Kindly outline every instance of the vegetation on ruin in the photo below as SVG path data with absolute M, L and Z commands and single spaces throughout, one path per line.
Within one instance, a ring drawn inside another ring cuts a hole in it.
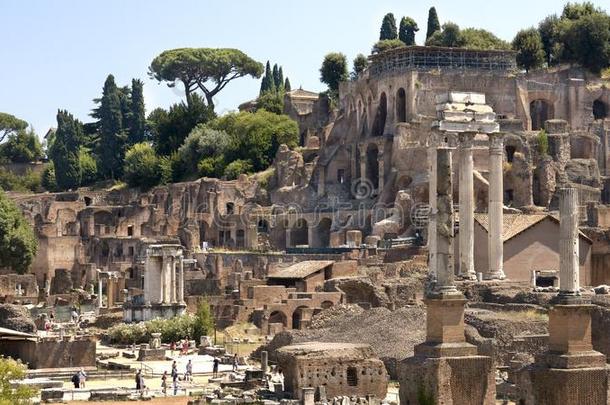
M 407 17 L 403 17 L 400 22 L 398 38 L 406 45 L 415 45 L 415 34 L 419 29 L 417 24 L 413 18 Z
M 286 92 L 290 90 L 290 82 L 287 76 L 284 80 L 283 68 L 275 63 L 272 69 L 270 63 L 271 62 L 267 61 L 265 72 L 261 81 L 261 85 L 259 95 L 256 101 L 256 110 L 262 109 L 277 114 L 283 114 L 284 110 L 284 97 Z
M 548 155 L 548 150 L 549 146 L 548 141 L 548 136 L 545 130 L 543 129 L 538 132 L 537 138 L 538 152 L 541 157 L 544 157 Z
M 492 33 L 484 29 L 468 28 L 462 30 L 457 24 L 450 22 L 443 24 L 441 30 L 434 33 L 426 41 L 426 46 L 457 47 L 472 49 L 490 50 L 495 49 L 509 49 L 510 45 L 496 36 Z
M 208 336 L 212 334 L 214 330 L 215 326 L 215 320 L 208 303 L 205 299 L 199 302 L 195 316 L 195 321 L 193 334 L 193 338 L 197 341 L 199 341 L 201 336 Z
M 33 261 L 37 251 L 38 245 L 33 229 L 24 217 L 20 209 L 2 192 L 0 195 L 0 261 L 2 267 L 9 268 L 20 274 L 26 273 Z
M 214 108 L 213 98 L 233 80 L 246 76 L 257 78 L 263 73 L 263 65 L 248 56 L 240 50 L 227 48 L 214 49 L 210 48 L 181 48 L 164 51 L 152 61 L 149 69 L 149 75 L 159 81 L 168 82 L 168 86 L 173 87 L 180 81 L 184 87 L 187 104 L 191 103 L 191 95 L 199 89 L 204 95 L 208 106 Z
M 348 77 L 348 69 L 347 58 L 343 53 L 331 52 L 324 57 L 320 70 L 320 81 L 328 86 L 328 94 L 331 99 L 336 99 L 338 96 L 339 83 L 347 81 Z
M 26 193 L 29 192 L 40 192 L 44 191 L 43 188 L 47 190 L 42 181 L 42 175 L 29 169 L 26 169 L 25 174 L 21 175 L 16 174 L 4 168 L 0 168 L 0 189 L 7 191 L 22 192 Z
M 38 390 L 31 386 L 21 385 L 13 386 L 13 381 L 23 380 L 26 376 L 26 366 L 21 363 L 10 358 L 0 358 L 0 405 L 28 405 L 32 403 L 32 399 L 38 394 Z
M 393 49 L 404 47 L 406 46 L 405 43 L 398 39 L 393 39 L 395 40 L 381 40 L 374 44 L 371 53 L 374 54 L 380 53 L 388 50 Z
M 351 78 L 352 80 L 356 80 L 361 73 L 368 67 L 368 58 L 364 55 L 360 53 L 354 58 L 353 62 L 353 66 L 351 74 Z
M 397 26 L 396 25 L 396 20 L 393 13 L 387 13 L 383 18 L 380 30 L 379 40 L 393 40 L 398 38 Z

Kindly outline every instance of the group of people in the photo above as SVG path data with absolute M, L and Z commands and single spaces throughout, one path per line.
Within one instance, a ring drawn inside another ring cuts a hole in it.
M 170 376 L 165 370 L 161 378 L 161 385 L 163 394 L 167 395 L 168 380 L 171 375 L 172 382 L 173 394 L 177 395 L 178 390 L 179 386 L 179 375 L 176 361 L 174 360 L 172 364 Z M 193 366 L 192 361 L 193 360 L 189 359 L 186 365 L 183 380 L 184 381 L 192 382 L 193 378 Z

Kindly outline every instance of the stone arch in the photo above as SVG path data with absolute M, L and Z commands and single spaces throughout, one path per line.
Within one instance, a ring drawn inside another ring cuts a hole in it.
M 396 122 L 400 123 L 401 122 L 406 122 L 407 117 L 406 106 L 406 93 L 404 88 L 399 88 L 396 95 Z
M 554 111 L 553 106 L 548 100 L 542 99 L 536 99 L 530 102 L 530 107 L 531 129 L 535 131 L 543 129 L 545 121 L 552 119 L 554 115 Z
M 308 225 L 307 221 L 303 218 L 299 218 L 296 222 L 294 226 L 291 231 L 291 242 L 293 246 L 302 245 L 308 245 Z
M 379 182 L 379 164 L 378 160 L 379 152 L 377 145 L 372 143 L 367 146 L 366 155 L 366 177 L 371 183 L 372 188 L 375 189 Z
M 607 118 L 608 116 L 608 107 L 602 100 L 598 99 L 593 101 L 592 107 L 592 111 L 594 119 L 594 120 L 598 120 Z
M 285 327 L 287 327 L 287 316 L 281 311 L 277 310 L 272 312 L 271 313 L 269 317 L 269 324 L 276 324 L 280 323 Z
M 382 136 L 384 132 L 385 125 L 387 116 L 387 97 L 385 93 L 386 92 L 382 92 L 379 99 L 379 102 L 374 122 L 372 132 L 372 136 Z
M 292 329 L 301 329 L 302 314 L 303 310 L 303 309 L 307 309 L 308 307 L 303 305 L 296 308 L 292 315 Z

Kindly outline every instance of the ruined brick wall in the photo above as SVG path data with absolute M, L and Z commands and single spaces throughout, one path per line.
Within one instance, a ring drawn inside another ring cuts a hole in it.
M 30 340 L 0 340 L 0 354 L 18 359 L 27 364 L 30 369 L 53 368 L 80 367 L 93 367 L 96 365 L 95 360 L 95 352 L 96 342 L 93 338 L 87 337 L 74 340 L 67 340 L 61 341 L 54 339 L 36 341 Z

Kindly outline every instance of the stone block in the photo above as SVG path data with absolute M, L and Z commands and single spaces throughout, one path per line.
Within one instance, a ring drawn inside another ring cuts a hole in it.
M 443 120 L 439 124 L 439 130 L 443 131 L 452 132 L 469 132 L 486 133 L 486 134 L 499 132 L 499 124 L 495 122 L 476 122 L 476 121 L 465 123 L 455 122 L 451 122 Z
M 424 300 L 427 306 L 427 334 L 426 343 L 459 343 L 465 341 L 464 330 L 464 307 L 466 300 L 460 295 L 454 298 L 428 299 Z
M 346 233 L 346 243 L 348 246 L 359 247 L 362 243 L 362 232 L 358 230 L 348 230 Z
M 436 104 L 445 103 L 453 103 L 476 104 L 485 104 L 485 94 L 481 93 L 467 92 L 449 92 L 436 95 L 435 100 Z
M 570 354 L 581 352 L 587 352 L 593 350 L 591 340 L 591 312 L 594 307 L 593 305 L 555 305 L 549 313 L 549 350 L 553 352 Z
M 495 371 L 490 357 L 473 355 L 475 356 L 432 358 L 421 356 L 415 356 L 402 361 L 399 366 L 399 378 L 400 386 L 399 395 L 401 404 L 421 404 L 420 399 L 425 398 L 431 403 L 447 405 L 495 405 Z
M 166 356 L 165 355 L 165 349 L 140 349 L 138 355 L 138 361 L 164 360 L 165 360 Z

